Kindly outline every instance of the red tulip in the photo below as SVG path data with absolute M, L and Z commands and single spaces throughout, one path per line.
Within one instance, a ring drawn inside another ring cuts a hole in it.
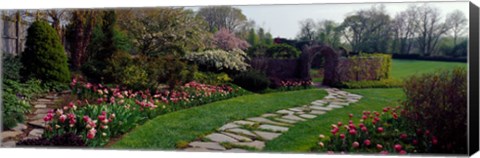
M 407 138 L 407 134 L 404 133 L 400 135 L 401 140 L 402 139 L 406 139 Z
M 428 131 L 427 129 L 425 132 L 425 135 L 429 135 L 430 133 L 429 129 Z
M 378 133 L 382 133 L 384 130 L 382 127 L 378 127 L 377 130 Z
M 351 112 L 349 115 L 350 120 L 353 116 L 353 114 Z
M 344 134 L 340 134 L 340 138 L 343 139 L 345 139 L 345 135 Z
M 349 132 L 351 135 L 356 135 L 356 130 L 354 129 L 350 129 Z
M 381 151 L 380 154 L 387 155 L 388 153 L 388 151 L 384 150 L 385 151 Z
M 371 142 L 370 140 L 366 139 L 365 141 L 364 139 L 364 143 L 366 146 L 370 146 Z
M 417 129 L 416 133 L 418 134 L 416 135 L 421 135 L 422 133 L 422 129 Z
M 418 141 L 416 139 L 411 142 L 415 145 L 419 144 L 418 143 Z
M 59 117 L 59 121 L 62 123 L 64 123 L 67 117 L 67 116 L 63 114 Z
M 394 148 L 397 152 L 400 152 L 402 150 L 402 146 L 400 144 L 396 144 L 395 143 Z
M 367 132 L 368 129 L 364 126 L 360 129 L 364 132 Z
M 378 150 L 382 150 L 383 148 L 384 147 L 380 144 L 377 144 L 376 146 Z
M 354 148 L 358 148 L 359 147 L 359 143 L 356 141 L 352 143 L 352 147 Z
M 404 150 L 402 150 L 398 153 L 402 155 L 404 155 L 408 153 Z
M 438 144 L 438 140 L 435 138 L 433 139 L 432 140 L 432 144 L 434 145 Z
M 364 115 L 363 114 L 362 119 L 366 120 L 368 118 L 366 117 L 368 116 Z
M 337 124 L 338 126 L 342 126 L 342 122 L 338 122 Z

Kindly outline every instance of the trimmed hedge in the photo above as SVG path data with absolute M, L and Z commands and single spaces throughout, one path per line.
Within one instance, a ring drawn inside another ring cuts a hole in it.
M 344 82 L 358 81 L 371 80 L 377 80 L 388 79 L 390 76 L 390 74 L 392 59 L 391 55 L 387 54 L 359 54 L 359 55 L 346 58 L 340 60 L 338 66 L 337 75 L 338 73 L 338 78 L 337 82 L 341 83 Z
M 334 87 L 343 88 L 353 89 L 370 88 L 398 88 L 403 86 L 403 82 L 399 80 L 393 79 L 384 79 L 380 80 L 370 80 L 358 81 L 344 82 L 340 83 Z

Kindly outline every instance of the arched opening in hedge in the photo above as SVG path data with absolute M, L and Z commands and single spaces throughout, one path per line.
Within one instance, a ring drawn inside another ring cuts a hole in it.
M 336 71 L 339 59 L 339 55 L 333 49 L 328 46 L 324 45 L 312 45 L 314 46 L 306 47 L 304 50 L 301 55 L 299 59 L 299 63 L 301 64 L 300 75 L 301 78 L 311 78 L 310 70 L 312 66 L 312 63 L 316 57 L 320 56 L 322 57 L 324 62 L 323 67 L 323 79 L 322 84 L 331 86 L 337 82 L 337 76 Z

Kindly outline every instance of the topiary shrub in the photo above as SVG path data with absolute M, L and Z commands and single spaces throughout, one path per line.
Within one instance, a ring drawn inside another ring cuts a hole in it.
M 28 34 L 26 43 L 26 47 L 21 57 L 21 61 L 24 66 L 21 72 L 22 76 L 26 79 L 35 78 L 42 80 L 43 83 L 54 82 L 68 83 L 70 80 L 70 74 L 67 62 L 67 58 L 64 50 L 62 45 L 56 32 L 47 22 L 43 21 L 35 21 L 28 29 Z
M 446 70 L 433 73 L 426 74 L 419 76 L 413 76 L 405 81 L 404 88 L 406 99 L 403 103 L 405 107 L 405 116 L 407 117 L 420 128 L 426 127 L 429 129 L 436 129 L 430 134 L 439 138 L 438 144 L 439 144 L 444 152 L 463 153 L 467 153 L 467 77 L 467 72 L 465 68 L 456 68 L 450 71 Z
M 271 58 L 280 59 L 294 59 L 299 57 L 301 53 L 299 50 L 294 47 L 287 44 L 275 44 L 271 46 L 266 50 L 266 56 Z
M 258 71 L 254 70 L 249 70 L 251 71 L 248 71 L 240 73 L 233 78 L 233 83 L 247 90 L 255 92 L 259 92 L 263 91 L 268 88 L 268 87 L 270 84 L 270 82 L 266 75 Z

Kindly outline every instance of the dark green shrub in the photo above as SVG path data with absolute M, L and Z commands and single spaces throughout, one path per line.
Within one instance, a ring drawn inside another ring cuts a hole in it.
M 243 72 L 235 76 L 233 80 L 233 83 L 247 90 L 255 92 L 260 92 L 268 88 L 270 82 L 266 75 L 258 71 L 254 70 L 250 70 L 250 71 Z
M 47 22 L 43 21 L 36 21 L 29 27 L 25 50 L 22 55 L 21 60 L 24 66 L 21 72 L 22 76 L 26 79 L 35 78 L 42 80 L 43 83 L 54 82 L 68 83 L 70 80 L 70 74 L 67 62 L 67 58 L 64 50 L 62 45 L 56 32 Z
M 4 53 L 3 55 L 2 68 L 3 77 L 4 81 L 6 79 L 18 81 L 21 79 L 20 72 L 23 66 L 21 62 L 20 63 L 20 58 L 17 56 L 12 56 L 14 55 Z
M 299 50 L 294 47 L 287 44 L 275 44 L 271 46 L 266 50 L 266 56 L 269 57 L 279 59 L 294 59 L 299 57 L 301 53 Z
M 425 127 L 429 129 L 435 129 L 431 134 L 440 139 L 438 143 L 442 148 L 442 151 L 453 153 L 467 153 L 467 72 L 465 68 L 456 68 L 450 71 L 446 70 L 419 76 L 413 76 L 405 81 L 404 90 L 407 98 L 403 103 L 406 111 L 405 116 L 409 118 L 412 122 L 416 123 L 419 128 Z
M 16 146 L 51 146 L 70 147 L 81 147 L 85 146 L 85 143 L 82 138 L 72 133 L 67 133 L 60 135 L 56 135 L 51 138 L 44 138 L 30 139 L 24 140 L 17 142 Z
M 107 68 L 107 64 L 104 62 L 99 61 L 95 60 L 91 60 L 84 63 L 81 68 L 81 72 L 86 76 L 87 80 L 91 82 L 98 83 L 103 82 L 105 74 L 104 73 L 105 69 Z
M 335 85 L 335 87 L 342 88 L 354 89 L 369 88 L 399 88 L 403 86 L 403 85 L 402 81 L 394 79 L 383 79 L 381 80 L 368 80 L 358 81 L 342 82 L 337 85 Z
M 252 58 L 259 57 L 264 57 L 266 54 L 267 50 L 269 47 L 267 45 L 263 44 L 258 44 L 248 48 L 246 52 L 248 56 Z
M 203 73 L 205 72 L 196 72 L 195 71 L 193 80 L 200 83 L 211 85 L 222 85 L 227 83 L 231 81 L 232 79 L 226 73 L 222 73 L 218 74 L 209 72 Z
M 14 127 L 16 126 L 18 122 L 23 122 L 25 118 L 25 112 L 26 114 L 29 110 L 30 106 L 25 100 L 21 100 L 15 93 L 8 92 L 10 93 L 4 92 L 2 95 L 2 106 L 3 104 L 2 111 L 2 122 L 3 128 L 9 129 Z

